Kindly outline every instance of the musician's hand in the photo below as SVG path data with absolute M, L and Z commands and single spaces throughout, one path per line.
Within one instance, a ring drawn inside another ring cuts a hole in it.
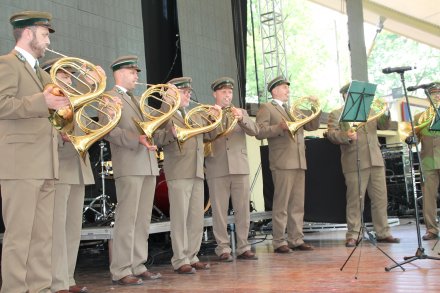
M 122 108 L 123 106 L 122 100 L 119 97 L 115 96 L 111 96 L 111 99 L 107 99 L 108 102 L 114 104 L 114 105 Z M 107 97 L 103 98 L 106 99 L 106 98 Z
M 315 96 L 309 96 L 308 98 L 312 101 L 317 102 L 320 100 Z
M 155 145 L 149 144 L 151 143 L 147 140 L 146 135 L 140 135 L 139 138 L 139 143 L 143 145 L 150 151 L 155 151 L 157 150 L 157 146 Z
M 102 76 L 106 77 L 106 73 L 105 72 L 100 65 L 96 66 L 96 72 L 95 70 L 91 70 L 87 68 L 86 64 L 84 64 L 81 68 L 85 73 L 84 78 L 85 76 L 85 81 L 90 85 L 94 84 L 96 80 L 97 81 L 100 81 Z
M 347 135 L 349 139 L 353 141 L 357 140 L 357 132 L 351 129 L 350 128 L 347 132 Z
M 233 108 L 232 106 L 231 111 L 236 119 L 238 119 L 238 121 L 242 121 L 243 117 L 243 113 L 242 113 L 241 109 L 238 109 L 234 107 Z
M 69 137 L 66 133 L 60 133 L 60 135 L 62 139 L 63 142 L 69 142 L 71 141 Z
M 280 128 L 284 130 L 289 130 L 288 126 L 285 120 L 282 120 L 279 124 Z
M 49 109 L 53 109 L 56 110 L 67 107 L 71 104 L 69 100 L 66 96 L 62 95 L 58 95 L 59 93 L 59 89 L 51 85 L 45 88 L 43 92 L 44 97 L 47 105 Z
M 164 101 L 170 104 L 174 103 L 174 99 L 170 97 L 175 97 L 179 91 L 177 87 L 173 84 L 168 83 L 168 88 L 165 93 L 162 97 Z
M 219 105 L 216 105 L 212 106 L 209 112 L 210 115 L 215 115 L 213 116 L 219 117 L 221 112 L 222 112 L 222 110 L 220 106 Z

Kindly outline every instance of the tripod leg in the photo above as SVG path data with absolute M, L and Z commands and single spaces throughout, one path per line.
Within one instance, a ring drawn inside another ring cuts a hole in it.
M 356 246 L 355 246 L 350 254 L 340 269 L 340 271 L 342 271 L 347 263 L 348 263 L 349 260 L 354 253 L 358 246 L 358 243 L 360 242 L 357 242 Z
M 161 220 L 166 218 L 165 214 L 158 208 L 153 204 L 153 208 L 158 214 L 159 212 L 159 219 L 161 219 Z

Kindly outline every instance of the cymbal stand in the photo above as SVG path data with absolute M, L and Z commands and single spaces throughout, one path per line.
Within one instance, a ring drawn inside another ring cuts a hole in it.
M 396 265 L 385 267 L 385 271 L 389 271 L 398 266 L 420 259 L 429 259 L 440 260 L 440 258 L 436 257 L 432 257 L 425 254 L 425 250 L 422 245 L 421 235 L 420 230 L 420 224 L 418 208 L 416 182 L 414 169 L 414 165 L 412 153 L 412 145 L 416 146 L 415 147 L 417 156 L 419 164 L 419 168 L 421 185 L 423 185 L 424 179 L 423 173 L 422 162 L 420 156 L 420 152 L 418 146 L 418 142 L 417 137 L 415 133 L 414 122 L 411 113 L 410 105 L 404 78 L 404 71 L 398 73 L 400 74 L 405 96 L 410 123 L 412 131 L 412 136 L 408 137 L 406 141 L 408 145 L 409 155 L 409 160 L 411 168 L 411 172 L 414 204 L 415 216 L 416 227 L 418 242 L 418 246 L 414 255 L 410 256 L 404 257 L 404 261 Z M 428 94 L 431 104 L 432 102 Z
M 370 230 L 366 226 L 364 220 L 364 199 L 365 191 L 362 195 L 361 181 L 360 168 L 359 147 L 358 143 L 358 139 L 356 139 L 356 149 L 357 167 L 358 187 L 359 203 L 361 222 L 361 226 L 356 240 L 356 244 L 352 251 L 340 269 L 342 271 L 349 260 L 354 253 L 360 244 L 362 250 L 362 243 L 363 245 L 364 234 L 366 233 L 368 237 L 364 237 L 369 240 L 371 244 L 375 247 L 396 264 L 396 266 L 400 266 L 396 261 L 378 246 L 377 247 L 377 242 L 374 236 Z M 359 254 L 358 264 L 355 279 L 357 279 L 358 272 L 359 268 L 359 263 L 361 255 L 361 251 Z M 401 268 L 403 271 L 404 269 L 402 266 Z
M 102 187 L 102 194 L 92 200 L 84 209 L 84 213 L 89 210 L 95 213 L 95 221 L 105 221 L 114 216 L 114 211 L 115 205 L 109 201 L 109 197 L 106 193 L 105 188 L 105 176 L 108 175 L 108 171 L 106 168 L 104 158 L 104 150 L 106 149 L 106 145 L 103 140 L 99 143 L 100 149 L 100 154 L 101 170 L 100 174 Z M 93 207 L 97 201 L 100 201 L 100 211 L 99 211 Z

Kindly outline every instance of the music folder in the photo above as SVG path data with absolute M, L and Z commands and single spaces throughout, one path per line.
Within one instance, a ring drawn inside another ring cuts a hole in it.
M 353 80 L 350 85 L 347 94 L 344 107 L 340 117 L 339 122 L 366 122 L 368 118 L 370 112 L 372 101 L 373 101 L 377 85 L 371 83 Z

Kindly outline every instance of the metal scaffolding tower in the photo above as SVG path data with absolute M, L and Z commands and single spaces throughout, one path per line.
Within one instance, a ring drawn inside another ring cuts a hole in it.
M 264 72 L 265 89 L 268 82 L 279 75 L 283 75 L 287 78 L 287 64 L 285 48 L 284 26 L 283 25 L 284 20 L 282 14 L 282 0 L 259 0 L 260 28 L 262 43 L 262 48 Z M 266 101 L 267 101 L 269 93 L 264 89 Z

